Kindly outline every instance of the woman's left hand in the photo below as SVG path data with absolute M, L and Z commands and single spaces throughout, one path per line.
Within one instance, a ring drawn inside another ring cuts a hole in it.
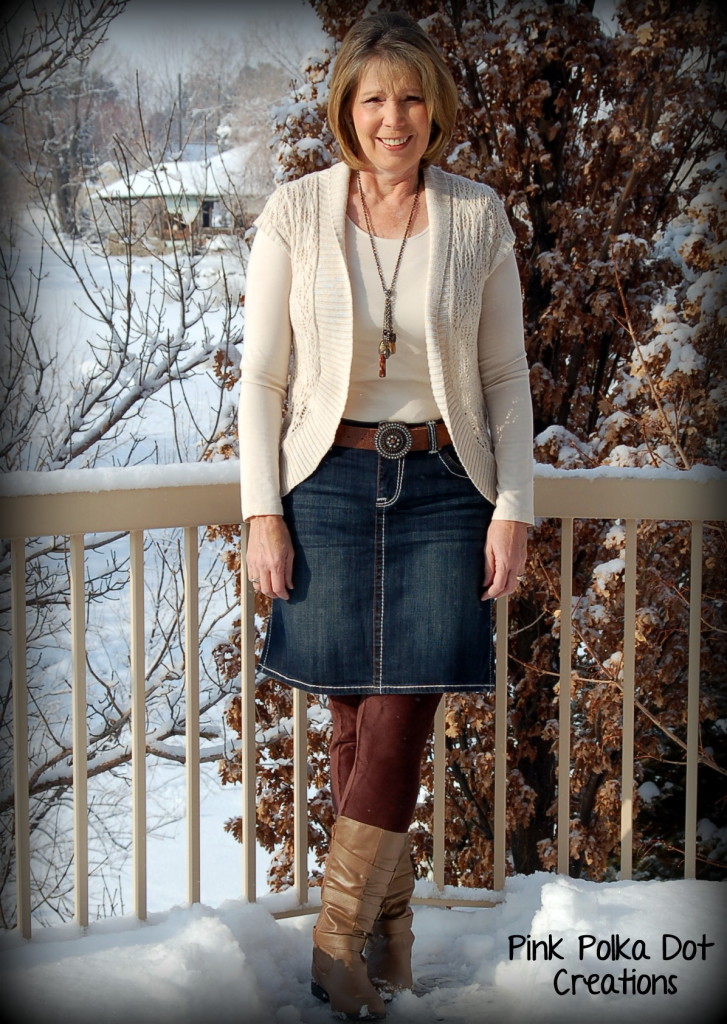
M 484 589 L 481 600 L 493 599 L 512 593 L 518 587 L 518 577 L 524 572 L 527 555 L 528 525 L 522 522 L 505 520 L 492 520 L 488 528 L 485 545 L 485 575 L 483 583 Z

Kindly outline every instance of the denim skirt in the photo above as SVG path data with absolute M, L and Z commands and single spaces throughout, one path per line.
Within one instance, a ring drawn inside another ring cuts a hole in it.
M 289 600 L 274 599 L 257 678 L 273 678 L 304 690 L 333 695 L 489 691 L 493 685 L 491 602 L 482 600 L 485 537 L 494 506 L 473 485 L 450 445 L 437 452 L 413 452 L 394 460 L 373 451 L 333 446 L 313 474 L 294 488 L 282 501 L 294 548 L 293 586 Z

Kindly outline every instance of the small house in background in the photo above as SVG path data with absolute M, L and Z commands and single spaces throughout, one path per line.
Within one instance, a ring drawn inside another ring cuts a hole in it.
M 252 180 L 247 165 L 249 147 L 241 146 L 202 160 L 167 160 L 111 182 L 96 191 L 95 197 L 103 202 L 115 233 L 125 238 L 131 237 L 151 241 L 154 237 L 164 241 L 187 239 L 194 241 L 220 233 L 232 233 L 246 229 L 262 207 L 266 189 L 258 186 L 251 189 Z

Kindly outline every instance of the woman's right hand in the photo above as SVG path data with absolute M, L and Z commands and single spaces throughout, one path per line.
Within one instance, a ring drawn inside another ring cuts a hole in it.
M 294 552 L 292 543 L 286 523 L 281 515 L 252 516 L 249 522 L 249 532 L 246 558 L 248 579 L 252 581 L 256 590 L 271 598 L 277 597 L 287 600 L 289 596 L 288 591 L 293 588 L 292 575 Z

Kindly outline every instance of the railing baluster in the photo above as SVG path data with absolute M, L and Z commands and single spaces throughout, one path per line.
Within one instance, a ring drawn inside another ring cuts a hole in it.
M 438 706 L 434 721 L 433 761 L 433 881 L 440 891 L 444 888 L 445 868 L 445 819 L 446 797 L 446 743 L 445 738 L 446 694 Z
M 573 531 L 575 521 L 571 518 L 563 518 L 561 522 L 560 618 L 560 663 L 558 713 L 559 724 L 557 778 L 558 787 L 557 810 L 557 869 L 560 874 L 570 875 L 570 769 L 571 747 L 571 701 L 572 641 L 573 632 L 572 617 Z
M 146 826 L 146 723 L 145 700 L 145 639 L 144 616 L 144 534 L 140 529 L 130 532 L 130 623 L 131 717 L 132 789 L 132 840 L 133 904 L 134 912 L 139 919 L 144 920 L 147 915 L 147 849 Z
M 634 759 L 635 687 L 635 638 L 637 551 L 637 521 L 629 518 L 626 523 L 625 571 L 624 576 L 624 637 L 623 660 L 622 725 L 621 851 L 620 880 L 629 880 L 632 875 Z
M 307 693 L 296 688 L 293 695 L 294 785 L 294 881 L 298 903 L 302 906 L 308 902 L 308 811 L 307 791 L 308 787 L 307 758 Z
M 508 654 L 509 608 L 507 597 L 496 600 L 496 669 L 495 692 L 495 760 L 494 805 L 493 883 L 495 891 L 504 889 L 506 868 L 506 793 L 507 771 L 507 715 L 508 693 Z
M 30 938 L 31 934 L 30 855 L 28 732 L 28 705 L 26 639 L 26 605 L 25 578 L 26 558 L 24 538 L 16 538 L 11 541 L 12 640 L 12 677 L 14 800 L 14 816 L 16 865 L 17 926 L 23 938 Z
M 70 595 L 71 619 L 73 791 L 75 920 L 82 927 L 88 926 L 88 881 L 89 869 L 88 846 L 88 787 L 87 764 L 87 704 L 86 681 L 85 602 L 85 556 L 83 535 L 73 535 L 70 539 Z
M 254 611 L 254 589 L 247 579 L 245 557 L 247 537 L 247 527 L 243 524 L 241 532 L 241 698 L 241 761 L 242 783 L 242 845 L 243 867 L 242 896 L 249 902 L 256 902 L 256 759 L 255 736 L 255 642 Z
M 185 619 L 185 697 L 186 715 L 185 738 L 186 762 L 186 852 L 187 874 L 187 901 L 191 904 L 200 902 L 201 894 L 200 883 L 201 869 L 200 846 L 200 752 L 199 729 L 200 702 L 199 683 L 199 609 L 198 586 L 198 527 L 186 527 L 184 531 L 184 597 Z
M 701 646 L 703 523 L 693 520 L 691 530 L 691 546 L 688 679 L 687 714 L 686 794 L 684 842 L 685 846 L 684 878 L 696 878 L 696 840 L 699 718 L 699 701 Z

